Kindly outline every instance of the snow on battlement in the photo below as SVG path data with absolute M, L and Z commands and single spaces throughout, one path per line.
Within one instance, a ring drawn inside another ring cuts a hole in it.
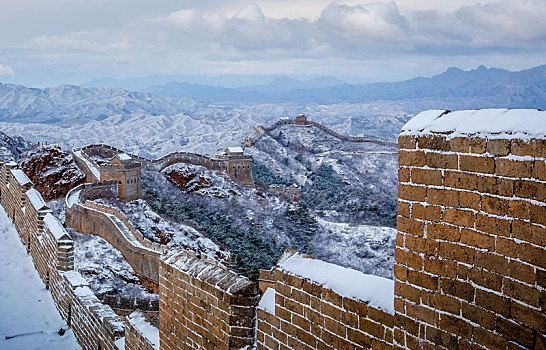
M 279 262 L 278 267 L 287 273 L 308 279 L 326 288 L 330 289 L 341 296 L 365 302 L 370 306 L 380 309 L 390 314 L 394 314 L 394 281 L 389 279 L 363 273 L 358 271 L 317 259 L 309 255 L 294 251 L 290 250 L 284 253 Z
M 432 110 L 421 112 L 403 126 L 401 135 L 420 135 L 433 133 L 450 134 L 449 137 L 476 135 L 489 138 L 523 139 L 527 140 L 533 138 L 542 139 L 546 138 L 546 111 L 531 109 L 483 109 L 481 110 L 464 110 L 451 112 L 446 110 Z

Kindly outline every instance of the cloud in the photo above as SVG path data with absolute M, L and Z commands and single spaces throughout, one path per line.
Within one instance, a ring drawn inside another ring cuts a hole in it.
M 0 76 L 12 76 L 14 75 L 14 71 L 13 70 L 10 66 L 6 65 L 0 64 Z
M 230 12 L 193 7 L 128 21 L 117 27 L 113 26 L 70 31 L 62 34 L 36 36 L 28 42 L 27 48 L 50 54 L 74 52 L 90 52 L 110 60 L 127 61 L 131 64 L 154 64 L 163 69 L 166 61 L 175 70 L 187 63 L 201 62 L 203 67 L 215 61 L 215 66 L 244 64 L 251 67 L 273 64 L 281 67 L 283 62 L 302 61 L 302 69 L 311 61 L 342 60 L 378 62 L 404 57 L 402 64 L 411 64 L 411 56 L 421 60 L 427 56 L 440 60 L 458 57 L 524 54 L 537 56 L 546 53 L 546 0 L 497 0 L 448 10 L 402 10 L 395 1 L 357 3 L 351 0 L 350 3 L 335 1 L 324 6 L 319 16 L 305 18 L 270 16 L 253 2 Z

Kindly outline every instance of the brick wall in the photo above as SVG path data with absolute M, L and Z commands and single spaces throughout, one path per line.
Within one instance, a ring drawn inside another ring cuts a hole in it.
M 157 291 L 159 278 L 158 272 L 159 266 L 159 258 L 162 252 L 149 248 L 140 243 L 131 231 L 131 229 L 123 224 L 124 220 L 119 212 L 114 208 L 99 205 L 86 201 L 82 203 L 80 198 L 95 198 L 101 194 L 109 192 L 109 184 L 87 184 L 78 186 L 69 192 L 66 198 L 71 198 L 75 195 L 72 205 L 67 205 L 65 216 L 66 216 L 66 225 L 80 232 L 95 234 L 107 241 L 119 250 L 129 264 L 140 278 L 144 285 Z M 95 188 L 99 194 L 94 194 Z M 120 218 L 117 222 L 114 218 Z
M 62 317 L 73 330 L 76 337 L 83 349 L 96 350 L 100 345 L 102 349 L 115 350 L 115 341 L 123 335 L 124 330 L 122 321 L 112 310 L 109 306 L 103 305 L 93 293 L 81 275 L 73 270 L 73 241 L 61 224 L 51 213 L 40 194 L 32 187 L 32 183 L 21 182 L 15 178 L 15 164 L 6 164 L 0 163 L 0 203 L 12 221 L 22 241 L 31 256 L 39 275 L 46 287 L 50 290 L 57 307 Z
M 126 318 L 125 339 L 125 349 L 138 350 L 159 350 L 159 333 L 158 329 L 149 324 L 146 320 L 144 315 L 138 310 L 132 313 Z
M 545 288 L 546 284 L 546 164 L 546 141 L 542 139 L 525 140 L 473 136 L 451 137 L 447 135 L 429 133 L 421 136 L 401 135 L 399 139 L 399 194 L 395 275 L 396 285 L 394 338 L 396 347 L 419 348 L 514 348 L 544 348 L 546 344 Z
M 274 306 L 269 310 L 263 307 L 258 308 L 257 349 L 387 349 L 392 348 L 393 328 L 393 315 L 372 306 L 367 302 L 347 297 L 308 278 L 298 276 L 277 265 L 275 269 L 275 285 Z M 279 261 L 285 260 L 293 254 L 307 255 L 288 250 Z M 337 276 L 327 276 L 333 280 Z
M 239 349 L 254 342 L 256 305 L 259 297 L 256 284 L 230 271 L 215 260 L 197 257 L 193 252 L 179 252 L 162 258 L 160 269 L 160 312 L 159 321 L 160 343 L 161 349 L 178 349 L 182 348 L 195 349 Z

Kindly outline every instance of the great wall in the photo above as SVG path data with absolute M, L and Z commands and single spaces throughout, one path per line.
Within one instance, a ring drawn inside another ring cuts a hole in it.
M 425 111 L 408 123 L 399 138 L 399 173 L 398 217 L 394 275 L 394 281 L 353 271 L 291 250 L 286 251 L 272 271 L 262 271 L 261 294 L 256 283 L 234 273 L 213 259 L 147 242 L 121 213 L 112 208 L 92 203 L 93 199 L 120 195 L 120 180 L 106 182 L 100 177 L 72 190 L 67 197 L 66 224 L 111 240 L 143 278 L 155 283 L 159 296 L 159 328 L 152 327 L 138 311 L 123 319 L 97 299 L 81 275 L 73 270 L 73 241 L 16 163 L 0 163 L 0 201 L 32 258 L 40 277 L 53 296 L 61 315 L 72 329 L 83 349 L 251 349 L 255 345 L 257 349 L 483 349 L 544 349 L 546 343 L 546 112 L 523 110 L 478 111 Z M 81 155 L 78 164 L 89 162 L 100 171 L 102 167 Z

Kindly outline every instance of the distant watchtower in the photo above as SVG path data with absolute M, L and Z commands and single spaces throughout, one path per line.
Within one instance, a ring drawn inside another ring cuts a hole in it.
M 108 164 L 101 165 L 100 168 L 101 181 L 116 180 L 119 184 L 119 197 L 121 201 L 129 201 L 141 198 L 142 196 L 141 169 L 141 164 L 125 153 L 118 153 L 110 160 Z
M 294 122 L 295 125 L 306 125 L 307 123 L 307 117 L 303 114 L 298 114 Z
M 252 156 L 245 156 L 241 147 L 228 147 L 225 151 L 223 156 L 225 160 L 226 168 L 228 174 L 238 182 L 243 185 L 254 185 L 252 174 Z

